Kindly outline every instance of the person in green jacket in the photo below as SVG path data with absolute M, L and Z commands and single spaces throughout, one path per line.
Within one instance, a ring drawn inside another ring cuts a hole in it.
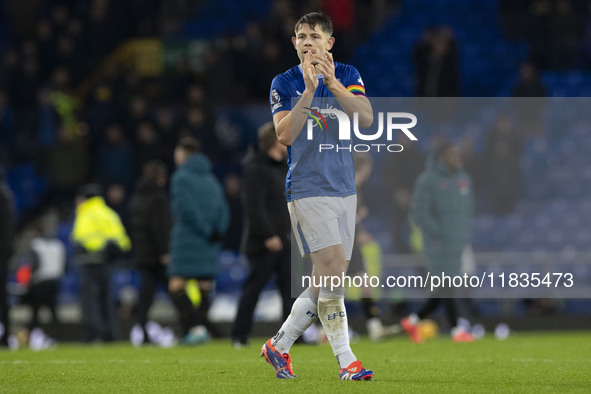
M 434 156 L 428 161 L 426 170 L 420 175 L 415 184 L 410 205 L 410 219 L 420 228 L 423 238 L 423 251 L 427 269 L 431 276 L 439 276 L 443 274 L 450 277 L 461 275 L 461 257 L 463 249 L 470 242 L 474 204 L 474 198 L 471 178 L 463 169 L 461 153 L 457 147 L 448 142 L 444 142 L 436 150 Z M 452 288 L 439 288 L 434 294 L 422 307 L 419 312 L 404 318 L 401 323 L 413 342 L 422 342 L 422 337 L 418 328 L 418 322 L 425 318 L 443 304 L 449 324 L 452 329 L 452 340 L 459 342 L 473 341 L 473 337 L 457 325 L 458 315 L 457 301 Z
M 229 225 L 229 211 L 222 187 L 212 172 L 211 164 L 207 157 L 202 153 L 199 141 L 191 137 L 181 139 L 175 150 L 175 164 L 178 166 L 171 179 L 170 197 L 173 220 L 169 247 L 170 259 L 167 269 L 169 280 L 168 287 L 173 302 L 179 313 L 184 336 L 183 344 L 200 344 L 210 339 L 207 316 L 210 303 L 209 294 L 213 287 L 218 270 L 218 262 L 222 237 Z M 187 280 L 197 280 L 200 297 L 200 304 L 196 308 L 187 294 Z

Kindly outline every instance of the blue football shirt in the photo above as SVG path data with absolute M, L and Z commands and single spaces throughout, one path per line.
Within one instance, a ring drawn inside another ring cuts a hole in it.
M 328 128 L 322 132 L 314 132 L 314 141 L 306 141 L 287 147 L 289 168 L 286 180 L 286 191 L 287 201 L 309 197 L 326 196 L 348 196 L 356 193 L 354 178 L 354 168 L 352 154 L 346 148 L 351 146 L 351 141 L 339 140 L 337 122 L 327 117 Z M 305 88 L 301 64 L 275 77 L 271 83 L 270 102 L 272 114 L 292 110 L 292 98 L 300 97 Z M 365 88 L 359 72 L 352 66 L 335 62 L 335 76 L 352 94 L 365 96 Z M 332 107 L 340 109 L 336 100 L 328 88 L 323 84 L 322 75 L 318 75 L 319 84 L 314 96 L 312 107 L 328 109 Z M 320 143 L 338 146 L 344 149 L 319 152 L 318 147 Z M 305 126 L 300 135 L 306 133 Z M 295 145 L 295 155 L 292 149 Z M 303 140 L 298 137 L 298 142 Z

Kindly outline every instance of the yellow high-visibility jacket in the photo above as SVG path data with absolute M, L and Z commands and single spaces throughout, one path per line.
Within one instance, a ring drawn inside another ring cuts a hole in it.
M 88 199 L 79 205 L 76 209 L 76 216 L 72 233 L 72 239 L 90 253 L 101 251 L 109 241 L 113 241 L 120 247 L 122 251 L 128 251 L 131 247 L 131 242 L 129 238 L 118 214 L 106 205 L 105 201 L 102 197 L 96 196 Z

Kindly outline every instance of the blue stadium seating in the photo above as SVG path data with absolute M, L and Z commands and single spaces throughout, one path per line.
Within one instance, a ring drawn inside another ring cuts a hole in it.
M 376 88 L 374 95 L 379 97 L 400 96 L 411 96 L 413 92 L 413 80 L 412 67 L 407 67 L 404 75 L 391 72 L 395 64 L 410 66 L 413 47 L 426 27 L 436 25 L 449 25 L 454 29 L 460 50 L 460 63 L 463 96 L 495 96 L 499 94 L 499 86 L 505 86 L 515 73 L 519 64 L 526 57 L 527 49 L 523 43 L 509 43 L 504 38 L 498 22 L 497 2 L 493 0 L 466 1 L 458 0 L 451 1 L 443 0 L 428 1 L 406 0 L 402 5 L 400 14 L 392 18 L 380 31 L 373 34 L 369 42 L 359 49 L 352 61 L 366 78 L 366 84 Z M 382 84 L 380 76 L 389 76 L 394 81 L 389 84 Z M 381 57 L 387 53 L 388 62 L 377 62 L 376 57 Z
M 27 209 L 35 206 L 40 200 L 42 193 L 46 190 L 47 184 L 46 180 L 38 175 L 34 163 L 28 163 L 9 168 L 7 175 L 7 181 L 14 194 L 18 212 L 22 212 Z
M 200 2 L 195 11 L 196 16 L 185 23 L 178 34 L 184 38 L 214 38 L 223 36 L 229 33 L 235 33 L 243 31 L 248 21 L 260 21 L 267 15 L 270 10 L 271 2 L 260 0 L 242 1 L 238 0 L 220 1 L 211 0 Z

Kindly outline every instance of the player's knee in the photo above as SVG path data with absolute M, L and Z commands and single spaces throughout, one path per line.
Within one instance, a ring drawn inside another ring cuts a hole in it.
M 338 275 L 347 271 L 348 263 L 344 256 L 342 245 L 335 245 L 323 249 L 317 252 L 312 253 L 312 260 L 315 267 L 318 267 L 318 272 L 328 272 L 333 275 Z

